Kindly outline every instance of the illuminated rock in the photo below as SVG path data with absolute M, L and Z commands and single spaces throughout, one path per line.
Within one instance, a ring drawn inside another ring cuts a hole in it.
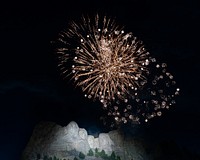
M 70 136 L 73 137 L 78 137 L 78 134 L 79 128 L 76 122 L 73 121 L 71 122 L 64 128 L 64 132 L 65 134 Z
M 99 140 L 98 138 L 99 144 L 99 148 L 100 150 L 104 150 L 106 153 L 111 154 L 113 150 L 112 147 L 114 144 L 110 138 L 108 134 L 104 133 L 100 133 L 102 134 L 99 134 Z
M 99 145 L 99 139 L 97 138 L 94 139 L 94 144 L 93 148 L 95 149 L 96 148 L 100 148 Z
M 93 148 L 91 149 L 95 148 L 94 145 L 94 136 L 90 135 L 88 135 L 88 141 L 90 148 Z
M 87 157 L 84 159 L 93 160 L 97 160 L 97 157 L 88 157 L 89 150 L 92 150 L 95 154 L 96 148 L 100 154 L 103 149 L 108 156 L 110 156 L 112 152 L 121 157 L 121 160 L 131 159 L 142 160 L 138 155 L 142 155 L 143 151 L 140 146 L 140 150 L 138 152 L 138 146 L 135 140 L 131 139 L 127 139 L 124 135 L 120 133 L 116 130 L 108 133 L 99 133 L 99 137 L 95 138 L 91 135 L 88 135 L 87 131 L 83 128 L 79 128 L 76 122 L 70 122 L 66 127 L 62 127 L 54 123 L 48 122 L 42 122 L 36 126 L 23 154 L 23 160 L 36 160 L 38 154 L 40 154 L 43 158 L 45 154 L 52 157 L 55 156 L 61 159 L 67 159 L 72 160 L 76 157 L 78 157 L 81 151 Z M 98 157 L 99 160 L 103 160 L 103 158 Z
M 79 134 L 80 138 L 84 140 L 87 139 L 88 135 L 87 136 L 87 131 L 84 129 L 80 128 L 79 130 Z
M 90 135 L 88 135 L 88 142 L 91 149 L 101 148 L 99 146 L 99 138 L 94 138 L 94 136 Z

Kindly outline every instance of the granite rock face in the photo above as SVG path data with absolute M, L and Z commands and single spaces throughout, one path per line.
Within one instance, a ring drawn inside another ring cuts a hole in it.
M 123 135 L 116 130 L 108 133 L 101 133 L 98 138 L 94 138 L 94 136 L 88 134 L 86 130 L 78 126 L 76 122 L 70 122 L 66 127 L 62 127 L 54 123 L 50 122 L 40 122 L 35 128 L 29 142 L 26 147 L 23 153 L 22 158 L 24 160 L 37 160 L 37 154 L 44 155 L 55 156 L 61 159 L 68 159 L 73 160 L 74 157 L 78 157 L 78 155 L 81 151 L 84 155 L 88 154 L 89 150 L 93 150 L 94 153 L 96 149 L 100 152 L 104 150 L 107 155 L 111 155 L 112 152 L 114 152 L 123 160 L 129 159 L 140 160 L 144 159 L 142 155 L 144 151 L 143 151 L 141 146 L 137 145 L 137 143 L 132 139 L 128 139 Z M 84 159 L 92 159 L 92 157 L 87 157 Z M 98 159 L 102 159 L 99 156 Z

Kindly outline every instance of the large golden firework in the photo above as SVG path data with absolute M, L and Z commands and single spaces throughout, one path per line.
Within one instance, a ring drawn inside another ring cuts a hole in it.
M 79 25 L 75 23 L 71 23 L 70 27 L 67 31 L 60 34 L 60 42 L 66 42 L 65 37 L 77 40 L 77 44 L 76 48 L 70 50 L 71 46 L 66 46 L 63 48 L 59 48 L 58 51 L 60 59 L 60 65 L 64 67 L 64 71 L 68 70 L 65 66 L 65 62 L 69 59 L 73 57 L 73 63 L 71 67 L 72 68 L 71 72 L 76 83 L 76 85 L 82 88 L 88 98 L 98 99 L 105 104 L 116 99 L 116 98 L 125 99 L 128 95 L 131 88 L 135 88 L 139 87 L 145 83 L 146 81 L 145 75 L 147 74 L 148 70 L 146 66 L 150 63 L 149 54 L 144 47 L 142 41 L 140 41 L 130 33 L 125 33 L 123 29 L 115 24 L 115 22 L 108 18 L 104 17 L 103 20 L 103 25 L 101 18 L 100 20 L 98 14 L 94 21 L 88 19 L 82 18 L 83 22 Z
M 174 85 L 173 77 L 170 73 L 166 71 L 166 63 L 156 64 L 156 59 L 151 57 L 149 53 L 145 48 L 142 41 L 138 40 L 131 32 L 127 33 L 111 19 L 106 17 L 100 18 L 98 15 L 93 19 L 82 17 L 82 22 L 79 23 L 71 22 L 67 30 L 60 32 L 58 41 L 60 45 L 57 49 L 59 60 L 59 66 L 61 69 L 63 74 L 70 75 L 75 82 L 76 86 L 80 87 L 85 94 L 89 99 L 99 100 L 107 111 L 109 117 L 112 117 L 117 124 L 122 122 L 127 123 L 128 121 L 139 122 L 141 118 L 146 122 L 153 117 L 162 115 L 160 109 L 169 108 L 173 101 L 174 92 L 178 94 L 177 90 L 172 92 L 164 91 L 168 84 L 169 85 Z M 158 85 L 155 83 L 161 83 Z

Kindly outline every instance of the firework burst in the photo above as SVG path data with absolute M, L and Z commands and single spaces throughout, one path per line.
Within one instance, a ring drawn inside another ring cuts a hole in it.
M 132 33 L 125 33 L 122 27 L 116 25 L 115 21 L 106 17 L 100 18 L 98 15 L 93 19 L 83 17 L 80 24 L 72 22 L 67 30 L 60 33 L 59 38 L 60 47 L 58 47 L 57 51 L 59 59 L 59 66 L 61 69 L 63 74 L 70 75 L 75 82 L 76 86 L 80 87 L 85 94 L 89 99 L 99 100 L 103 104 L 103 108 L 107 111 L 107 115 L 114 120 L 115 124 L 131 122 L 140 122 L 143 118 L 145 122 L 152 117 L 161 115 L 160 108 L 168 108 L 167 106 L 171 104 L 173 93 L 164 92 L 167 82 L 170 86 L 172 84 L 169 77 L 172 75 L 166 71 L 166 64 L 161 64 L 161 67 L 156 64 L 156 60 L 150 56 L 149 52 L 144 47 L 143 42 L 134 37 Z M 158 70 L 154 71 L 153 72 L 152 68 L 161 68 L 162 75 Z M 157 107 L 160 101 L 166 107 Z M 159 89 L 157 83 L 161 86 Z M 156 93 L 158 89 L 160 92 Z

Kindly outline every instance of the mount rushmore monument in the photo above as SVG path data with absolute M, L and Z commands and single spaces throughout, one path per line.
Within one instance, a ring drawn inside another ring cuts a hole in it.
M 42 122 L 37 125 L 34 130 L 29 142 L 26 147 L 23 153 L 22 158 L 24 160 L 31 160 L 44 159 L 45 156 L 52 157 L 58 157 L 59 160 L 73 160 L 81 154 L 86 155 L 82 158 L 87 159 L 106 159 L 104 155 L 104 157 L 93 155 L 87 156 L 90 151 L 94 153 L 96 152 L 101 153 L 103 152 L 107 157 L 112 156 L 114 152 L 116 159 L 125 160 L 132 159 L 136 160 L 140 160 L 144 159 L 145 152 L 143 148 L 141 143 L 136 140 L 128 138 L 121 133 L 117 130 L 112 131 L 108 133 L 100 133 L 98 137 L 95 138 L 94 136 L 88 134 L 86 130 L 78 127 L 77 123 L 72 121 L 67 126 L 63 127 L 56 124 L 52 122 Z

